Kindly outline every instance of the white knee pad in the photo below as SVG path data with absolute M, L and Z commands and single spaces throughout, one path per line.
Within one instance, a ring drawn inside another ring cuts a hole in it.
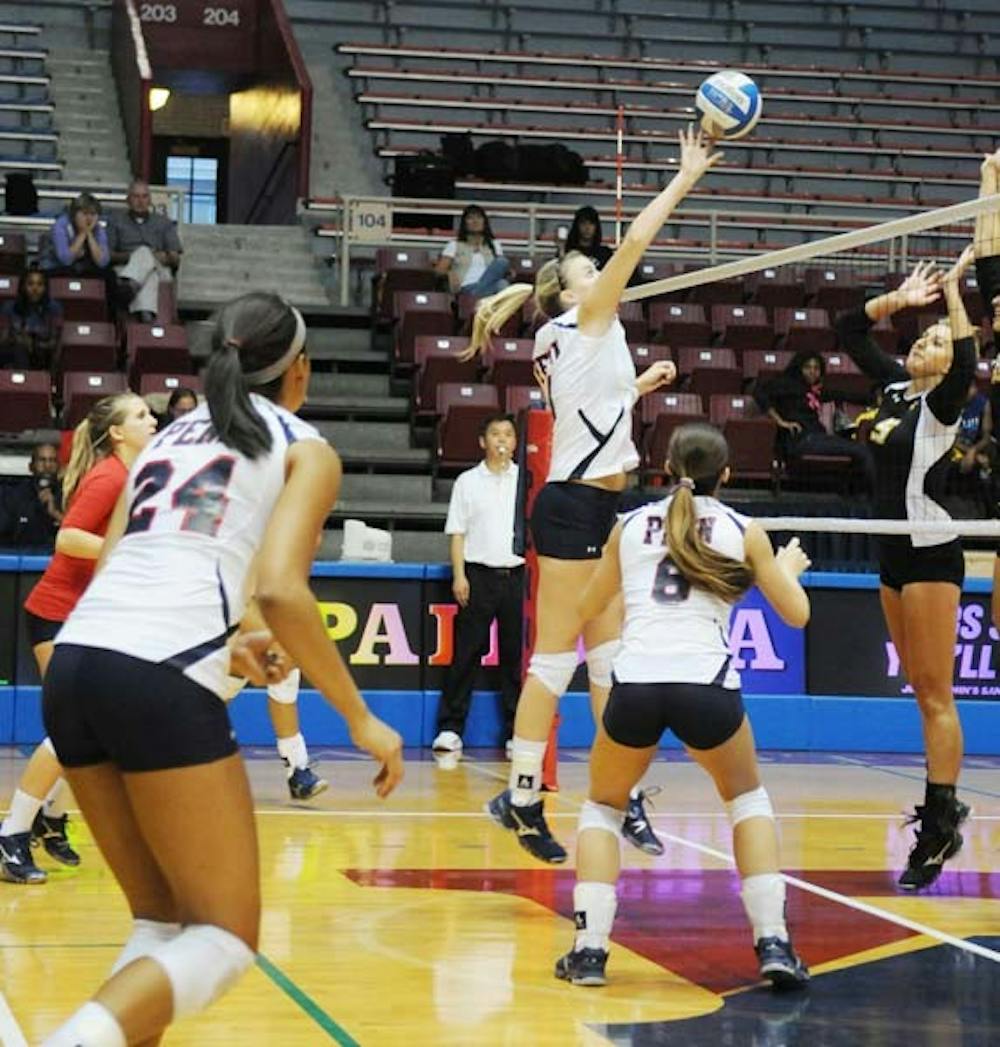
M 125 944 L 114 964 L 111 971 L 112 976 L 133 961 L 143 957 L 150 957 L 159 948 L 179 935 L 183 929 L 180 924 L 141 919 L 135 919 L 132 934 Z
M 586 659 L 589 680 L 591 684 L 606 688 L 610 688 L 612 684 L 612 661 L 620 646 L 620 639 L 614 639 L 598 645 L 586 651 Z
M 732 827 L 749 818 L 759 817 L 774 818 L 774 812 L 767 791 L 761 786 L 754 790 L 740 795 L 725 805 Z
M 301 680 L 301 671 L 294 667 L 282 681 L 268 685 L 267 690 L 268 697 L 281 704 L 291 705 L 296 703 L 298 698 Z
M 211 925 L 190 925 L 175 938 L 155 951 L 151 958 L 162 966 L 171 984 L 173 996 L 173 1020 L 199 1013 L 226 992 L 253 965 L 255 954 L 240 938 L 219 927 Z
M 608 805 L 599 804 L 588 799 L 583 804 L 580 811 L 578 826 L 578 832 L 591 829 L 607 832 L 616 837 L 620 838 L 624 817 L 624 811 L 618 810 Z
M 566 692 L 577 666 L 577 655 L 575 650 L 555 653 L 533 653 L 529 665 L 529 672 L 553 694 L 560 697 Z

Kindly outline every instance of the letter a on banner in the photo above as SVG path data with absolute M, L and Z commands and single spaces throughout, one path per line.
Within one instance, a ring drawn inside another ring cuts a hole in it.
M 519 442 L 521 465 L 519 472 L 518 511 L 515 523 L 515 552 L 525 556 L 526 563 L 523 614 L 523 653 L 522 678 L 526 676 L 534 646 L 536 633 L 538 570 L 537 555 L 531 541 L 527 522 L 530 517 L 535 498 L 545 482 L 549 469 L 551 455 L 553 420 L 550 411 L 531 407 L 522 413 L 519 428 Z M 558 759 L 557 741 L 560 716 L 556 710 L 543 764 L 543 786 L 552 792 L 558 789 L 557 769 Z

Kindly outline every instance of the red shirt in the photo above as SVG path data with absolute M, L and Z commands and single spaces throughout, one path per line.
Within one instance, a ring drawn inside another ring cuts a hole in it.
M 111 514 L 127 480 L 128 469 L 116 455 L 112 454 L 103 459 L 84 476 L 73 496 L 62 523 L 62 528 L 75 528 L 103 537 L 106 533 Z M 64 622 L 86 589 L 94 573 L 96 560 L 78 558 L 56 551 L 43 575 L 30 593 L 24 605 L 28 612 L 50 621 Z

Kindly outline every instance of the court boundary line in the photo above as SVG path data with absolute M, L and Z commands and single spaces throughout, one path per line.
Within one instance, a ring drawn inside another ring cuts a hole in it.
M 355 818 L 395 818 L 434 819 L 443 818 L 476 819 L 481 817 L 482 811 L 402 811 L 345 809 L 257 808 L 254 814 L 263 816 L 322 817 Z M 783 812 L 776 815 L 778 820 L 854 820 L 895 821 L 906 817 L 904 812 L 881 813 L 833 812 L 811 813 L 807 812 Z M 691 811 L 683 814 L 682 818 L 723 819 L 729 817 L 723 812 Z M 665 821 L 681 817 L 677 814 L 648 812 L 647 816 L 650 820 Z M 984 815 L 972 814 L 969 821 L 995 822 L 1000 821 L 1000 815 Z M 550 819 L 577 818 L 575 812 L 553 812 L 546 815 Z
M 356 1040 L 317 1003 L 311 996 L 261 952 L 257 952 L 256 965 L 271 982 L 286 995 L 333 1040 L 342 1047 L 361 1047 L 360 1043 Z
M 2 991 L 0 991 L 0 1043 L 5 1047 L 28 1047 L 28 1042 Z
M 995 951 L 908 918 L 828 889 L 783 872 L 781 876 L 786 883 L 799 889 L 910 930 L 916 933 L 1000 964 L 1000 952 Z M 736 864 L 734 857 L 727 853 L 664 831 L 662 837 L 678 845 L 690 848 L 725 862 L 732 867 Z M 488 768 L 477 765 L 470 761 L 469 766 L 479 773 L 506 782 L 507 778 Z M 564 801 L 578 808 L 582 806 L 579 802 L 564 797 Z
M 869 770 L 874 772 L 902 778 L 911 781 L 922 782 L 926 780 L 926 775 L 912 774 L 866 762 L 856 758 L 835 754 L 835 759 L 843 764 Z M 960 787 L 962 792 L 974 794 L 994 799 L 1000 799 L 1000 793 L 989 791 L 964 784 Z M 972 770 L 976 770 L 981 768 L 966 768 Z

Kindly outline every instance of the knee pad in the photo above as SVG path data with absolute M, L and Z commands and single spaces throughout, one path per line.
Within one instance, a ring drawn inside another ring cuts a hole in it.
M 620 639 L 614 639 L 598 645 L 586 651 L 586 662 L 588 669 L 589 683 L 609 689 L 612 684 L 612 661 L 620 646 Z
M 577 657 L 576 650 L 551 653 L 533 653 L 529 665 L 529 674 L 533 676 L 557 697 L 561 697 L 568 687 L 577 667 Z
M 240 938 L 222 928 L 211 925 L 190 925 L 174 939 L 156 949 L 151 958 L 163 968 L 172 986 L 174 1020 L 199 1013 L 221 996 L 252 966 L 256 955 Z
M 268 697 L 280 704 L 291 705 L 297 703 L 301 680 L 301 671 L 296 668 L 291 670 L 285 678 L 278 682 L 270 684 L 267 688 Z
M 732 827 L 749 818 L 764 817 L 774 820 L 774 812 L 767 791 L 761 786 L 754 790 L 740 795 L 725 805 Z
M 46 736 L 40 744 L 49 751 L 52 756 L 56 759 L 58 758 L 54 745 L 50 737 Z
M 600 804 L 587 799 L 581 807 L 578 823 L 578 833 L 588 829 L 600 830 L 609 833 L 617 838 L 620 837 L 624 818 L 624 811 L 618 810 L 608 805 Z
M 125 944 L 114 964 L 111 971 L 112 976 L 133 961 L 143 957 L 150 957 L 157 949 L 181 934 L 182 928 L 179 923 L 169 923 L 144 919 L 135 919 L 132 934 Z

